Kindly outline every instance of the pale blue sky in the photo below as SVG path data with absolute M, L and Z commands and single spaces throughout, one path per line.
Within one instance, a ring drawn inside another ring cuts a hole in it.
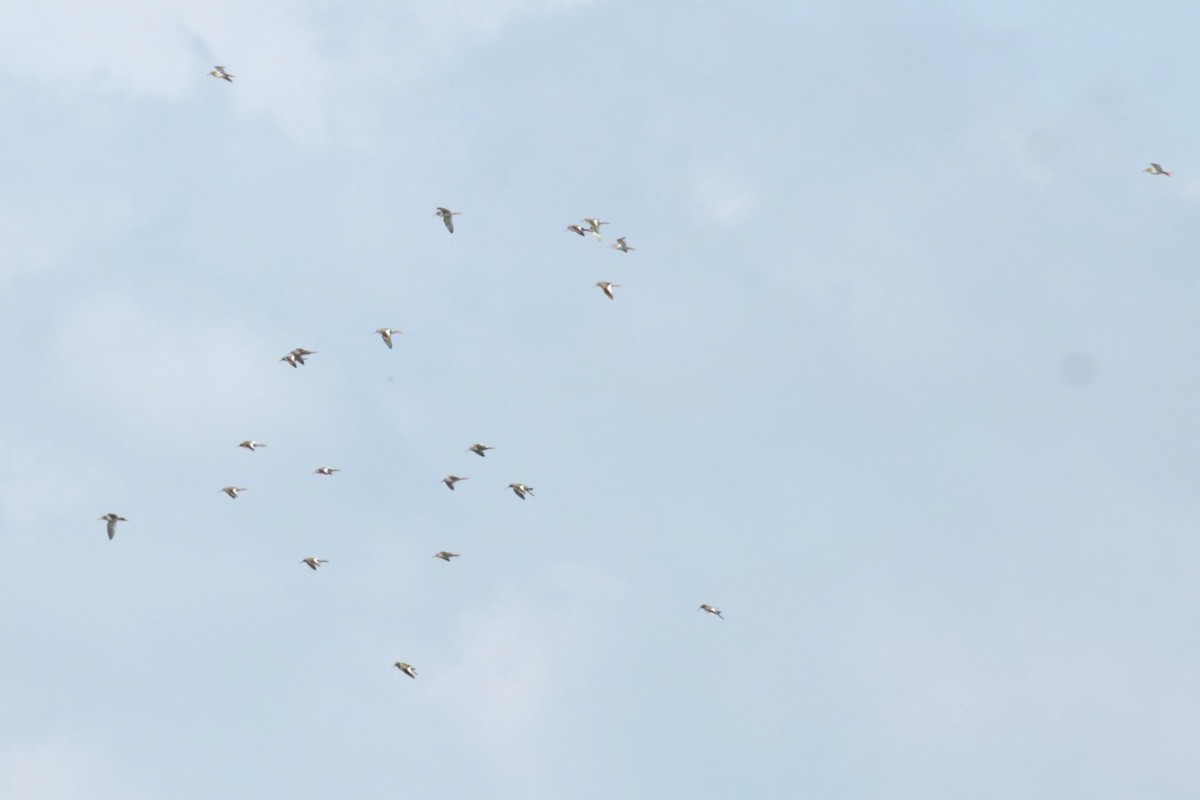
M 1194 5 L 857 3 L 824 5 L 539 0 L 272 4 L 249 0 L 1 4 L 0 326 L 7 391 L 0 393 L 0 535 L 9 569 L 0 586 L 0 796 L 6 800 L 223 800 L 230 797 L 757 798 L 832 800 L 1191 799 L 1200 780 L 1198 420 L 1197 226 L 1200 199 Z M 610 220 L 603 245 L 563 231 L 586 214 Z M 277 361 L 297 345 L 319 351 L 301 370 Z M 463 211 L 451 237 L 432 213 L 437 205 Z M 405 330 L 389 352 L 371 331 L 384 325 Z M 99 516 L 128 516 L 110 543 Z M 536 488 L 524 503 L 504 487 L 515 480 Z M 237 76 L 233 85 L 205 76 L 216 63 Z M 1153 160 L 1176 172 L 1172 179 L 1139 172 Z M 447 473 L 470 476 L 453 494 L 438 481 Z M 606 246 L 623 234 L 638 251 L 623 255 Z M 464 451 L 475 441 L 497 446 L 484 460 Z M 298 562 L 313 554 L 331 561 L 316 574 Z M 398 659 L 418 668 L 415 682 L 390 667 Z M 441 548 L 464 554 L 449 565 L 429 557 Z M 246 437 L 269 443 L 256 454 L 235 447 Z M 723 608 L 725 622 L 696 611 L 700 602 Z M 613 302 L 592 284 L 622 283 Z

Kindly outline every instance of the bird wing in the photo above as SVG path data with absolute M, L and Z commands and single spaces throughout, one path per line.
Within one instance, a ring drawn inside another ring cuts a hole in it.
M 115 533 L 116 520 L 109 520 L 106 527 L 108 537 L 111 541 L 114 537 Z

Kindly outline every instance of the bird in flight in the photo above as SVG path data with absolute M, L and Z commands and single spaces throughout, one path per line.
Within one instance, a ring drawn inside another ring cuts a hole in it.
M 460 554 L 454 553 L 447 551 L 442 551 L 435 553 L 432 557 L 441 559 L 449 563 L 451 559 L 455 557 L 460 557 Z
M 636 250 L 636 248 L 628 246 L 626 242 L 626 237 L 619 237 L 614 244 L 611 245 L 612 248 L 620 250 L 622 252 L 630 252 Z
M 395 662 L 394 666 L 403 673 L 414 679 L 418 676 L 414 667 L 404 662 Z
M 438 207 L 435 212 L 435 215 L 442 217 L 446 227 L 450 233 L 454 233 L 454 227 L 452 217 L 455 215 L 461 215 L 463 212 L 453 211 L 443 207 Z
M 106 529 L 108 538 L 111 540 L 115 537 L 116 522 L 120 521 L 128 521 L 127 519 L 114 513 L 108 513 L 100 518 L 100 521 L 106 521 L 107 523 Z
M 239 493 L 248 490 L 244 487 L 226 486 L 219 490 L 225 493 L 233 499 L 237 499 Z
M 566 226 L 565 230 L 575 233 L 581 236 L 591 232 L 590 229 L 580 225 L 574 224 Z
M 486 457 L 485 451 L 495 449 L 494 447 L 478 443 L 471 446 L 468 450 L 469 452 L 473 452 L 482 457 Z
M 600 237 L 600 226 L 606 224 L 611 224 L 607 221 L 601 220 L 597 218 L 584 218 L 582 221 L 587 224 L 587 230 L 595 235 L 598 240 Z
M 1150 166 L 1143 170 L 1143 171 L 1153 175 L 1165 175 L 1169 177 L 1173 175 L 1173 173 L 1164 169 L 1160 164 L 1155 163 L 1151 163 Z
M 709 604 L 702 604 L 698 609 L 714 615 L 722 619 L 723 619 L 722 612 L 717 608 Z
M 621 284 L 616 284 L 606 281 L 598 281 L 595 285 L 599 287 L 609 299 L 614 299 L 614 294 L 612 290 L 614 288 L 620 288 Z
M 252 452 L 259 447 L 266 447 L 266 443 L 257 442 L 253 440 L 244 440 L 246 441 L 240 442 L 238 446 L 247 449 Z
M 507 487 L 512 489 L 517 496 L 522 499 L 526 499 L 526 495 L 533 496 L 533 488 L 521 483 L 510 483 Z
M 398 329 L 385 328 L 376 329 L 375 333 L 380 335 L 383 341 L 389 349 L 393 349 L 393 335 L 403 334 L 403 331 Z
M 341 468 L 336 468 L 324 466 L 317 468 L 313 473 L 328 476 L 341 471 Z
M 295 368 L 299 365 L 306 365 L 306 357 L 316 353 L 316 351 L 308 350 L 304 348 L 295 348 L 283 357 L 280 360 L 288 363 Z
M 208 75 L 213 77 L 227 81 L 232 83 L 235 76 L 227 72 L 224 66 L 217 65 Z
M 308 565 L 314 571 L 318 569 L 322 564 L 329 563 L 327 559 L 315 557 L 305 557 L 300 563 Z
M 442 481 L 451 491 L 455 490 L 455 484 L 460 481 L 469 479 L 466 477 L 461 477 L 453 475 L 447 475 Z

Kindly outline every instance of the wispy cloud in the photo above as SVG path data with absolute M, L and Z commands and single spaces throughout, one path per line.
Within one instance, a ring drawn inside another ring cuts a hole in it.
M 8 800 L 150 800 L 154 794 L 129 784 L 99 748 L 68 738 L 50 738 L 32 745 L 11 745 L 0 752 L 0 795 Z

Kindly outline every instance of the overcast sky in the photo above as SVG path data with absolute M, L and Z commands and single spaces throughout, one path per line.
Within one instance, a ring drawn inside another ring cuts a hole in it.
M 60 0 L 0 5 L 0 537 L 7 569 L 0 583 L 0 796 L 8 800 L 226 800 L 230 798 L 762 798 L 830 800 L 1193 799 L 1200 777 L 1200 502 L 1199 166 L 1195 3 L 848 3 L 837 4 L 473 0 L 262 3 L 258 0 Z M 587 215 L 609 220 L 600 243 L 564 230 Z M 295 346 L 318 352 L 298 370 L 278 360 Z M 441 205 L 459 211 L 452 236 L 432 212 Z M 392 351 L 371 331 L 401 328 Z M 124 515 L 111 542 L 99 516 Z M 524 502 L 505 487 L 512 481 L 535 487 Z M 1154 160 L 1175 177 L 1140 172 Z M 220 63 L 235 82 L 205 76 Z M 611 301 L 593 284 L 620 283 Z

